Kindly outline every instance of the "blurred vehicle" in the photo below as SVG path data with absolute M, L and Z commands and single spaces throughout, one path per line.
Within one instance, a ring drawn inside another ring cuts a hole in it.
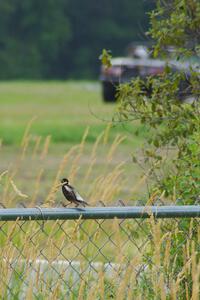
M 189 95 L 191 91 L 190 86 L 190 68 L 194 66 L 196 70 L 200 66 L 197 64 L 195 59 L 195 65 L 192 61 L 183 60 L 177 61 L 169 58 L 168 62 L 164 60 L 156 59 L 151 58 L 146 47 L 137 45 L 129 49 L 129 54 L 133 57 L 123 57 L 113 58 L 111 61 L 111 67 L 105 67 L 103 64 L 101 67 L 100 76 L 100 80 L 102 84 L 102 95 L 105 102 L 116 102 L 116 95 L 119 84 L 126 83 L 139 76 L 142 80 L 143 79 L 148 76 L 155 76 L 163 72 L 167 63 L 171 67 L 172 71 L 180 71 L 184 72 L 185 76 L 185 80 L 182 81 L 180 85 L 179 97 L 183 98 Z
M 100 79 L 102 83 L 103 100 L 107 102 L 112 102 L 116 100 L 116 92 L 119 84 L 123 83 L 128 82 L 135 77 L 140 77 L 144 79 L 146 76 L 159 74 L 163 72 L 166 64 L 165 61 L 146 58 L 136 58 L 123 57 L 119 58 L 113 58 L 111 61 L 112 66 L 108 68 L 104 66 L 101 66 L 101 70 Z

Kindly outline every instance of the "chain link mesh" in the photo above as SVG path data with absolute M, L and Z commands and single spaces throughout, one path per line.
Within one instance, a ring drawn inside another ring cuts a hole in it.
M 200 252 L 200 218 L 158 219 L 151 217 L 147 219 L 120 219 L 80 220 L 34 221 L 24 221 L 20 220 L 5 222 L 0 221 L 0 238 L 1 254 L 0 267 L 1 271 L 0 290 L 3 299 L 52 299 L 161 299 L 161 295 L 165 295 L 164 299 L 176 297 L 180 299 L 190 299 L 195 292 L 195 288 L 199 288 L 199 282 L 196 277 L 200 272 L 199 256 Z

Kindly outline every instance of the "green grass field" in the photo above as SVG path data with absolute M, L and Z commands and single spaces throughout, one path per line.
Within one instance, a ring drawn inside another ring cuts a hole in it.
M 44 137 L 48 135 L 52 135 L 52 141 L 58 143 L 79 143 L 86 127 L 90 126 L 90 132 L 86 142 L 93 142 L 112 119 L 116 111 L 116 105 L 110 104 L 104 104 L 101 98 L 101 92 L 100 85 L 95 82 L 76 82 L 72 81 L 66 82 L 55 81 L 47 82 L 17 82 L 0 82 L 0 118 L 1 120 L 0 135 L 5 144 L 14 144 L 20 141 L 27 123 L 34 117 L 37 117 L 32 126 L 33 133 Z M 110 133 L 116 134 L 118 132 L 126 134 L 129 133 L 130 126 L 115 123 Z M 136 139 L 138 143 L 138 138 L 133 137 L 132 142 Z
M 83 179 L 94 157 L 93 148 L 96 140 L 101 133 L 107 128 L 113 117 L 117 112 L 117 105 L 102 102 L 100 84 L 96 82 L 77 81 L 53 81 L 43 82 L 37 81 L 33 82 L 25 81 L 0 82 L 0 118 L 1 122 L 0 131 L 0 138 L 2 142 L 0 165 L 0 172 L 7 170 L 12 173 L 19 187 L 25 192 L 32 195 L 34 190 L 39 173 L 42 173 L 41 178 L 42 186 L 38 192 L 39 202 L 43 199 L 50 188 L 64 154 L 72 147 L 81 143 L 83 135 L 87 128 L 89 129 L 81 154 L 73 154 L 70 158 L 69 166 L 64 169 L 62 175 L 68 176 L 70 169 L 76 164 L 73 161 L 77 155 L 81 156 L 78 160 L 76 168 L 78 168 L 74 180 L 82 190 L 86 188 L 86 184 Z M 105 172 L 111 172 L 119 164 L 123 161 L 123 181 L 121 197 L 126 196 L 126 198 L 131 198 L 131 190 L 134 190 L 133 186 L 139 178 L 138 168 L 131 162 L 131 154 L 135 152 L 142 143 L 146 134 L 145 128 L 137 124 L 123 124 L 116 122 L 110 128 L 106 144 L 105 137 L 101 139 L 95 152 L 95 162 L 92 173 L 90 175 L 93 179 L 99 176 L 105 176 Z M 28 145 L 26 148 L 26 155 L 23 155 L 23 160 L 18 159 L 23 151 L 20 146 L 26 127 L 31 122 L 29 133 Z M 118 138 L 115 143 L 116 135 L 127 136 L 117 148 Z M 111 145 L 114 141 L 115 144 L 112 155 L 112 159 L 108 157 Z M 47 136 L 51 136 L 50 146 L 48 146 Z M 134 134 L 136 130 L 139 131 L 139 135 Z M 17 172 L 12 170 L 18 168 Z M 38 143 L 37 147 L 34 146 Z
M 13 82 L 9 83 L 0 83 L 1 103 L 1 130 L 0 134 L 3 139 L 5 144 L 14 144 L 20 141 L 27 123 L 34 117 L 37 118 L 32 127 L 32 133 L 44 136 L 51 135 L 53 142 L 59 142 L 76 143 L 80 142 L 82 136 L 86 126 L 92 126 L 92 131 L 90 135 L 90 139 L 100 132 L 105 125 L 104 122 L 100 122 L 99 118 L 103 117 L 104 114 L 108 112 L 111 117 L 113 106 L 102 107 L 98 91 L 97 93 L 98 85 L 88 83 L 60 82 Z M 97 115 L 96 117 L 90 113 L 90 109 Z

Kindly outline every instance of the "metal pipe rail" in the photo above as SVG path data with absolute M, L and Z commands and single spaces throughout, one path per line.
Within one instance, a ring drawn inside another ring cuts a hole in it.
M 187 205 L 185 206 L 138 206 L 116 207 L 101 207 L 79 208 L 44 208 L 40 207 L 30 208 L 18 208 L 0 209 L 0 221 L 13 221 L 18 219 L 21 220 L 62 220 L 69 220 L 82 218 L 83 219 L 111 219 L 115 218 L 124 219 L 148 218 L 152 215 L 157 218 L 183 218 L 200 217 L 200 205 Z

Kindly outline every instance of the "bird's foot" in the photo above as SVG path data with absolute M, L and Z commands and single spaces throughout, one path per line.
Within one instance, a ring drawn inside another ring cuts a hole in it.
M 69 206 L 71 203 L 69 203 L 67 204 L 62 202 L 62 206 L 65 207 Z

